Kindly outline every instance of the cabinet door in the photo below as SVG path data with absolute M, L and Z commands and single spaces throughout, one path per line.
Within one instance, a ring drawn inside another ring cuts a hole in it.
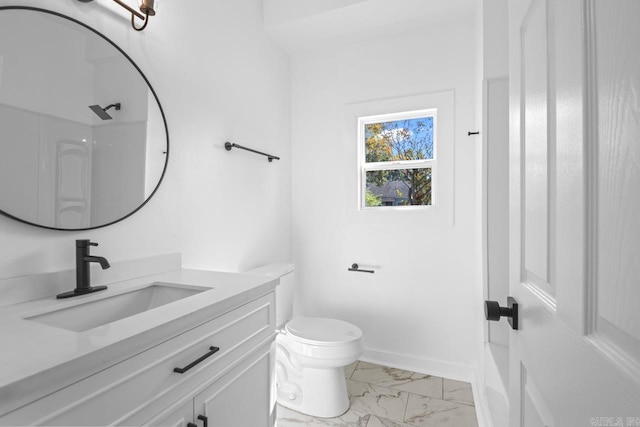
M 269 347 L 263 347 L 252 355 L 195 397 L 194 401 L 195 419 L 201 416 L 206 422 L 208 427 L 267 427 L 271 425 L 270 418 L 270 356 Z
M 193 416 L 193 399 L 188 399 L 187 401 L 170 407 L 163 411 L 152 419 L 144 423 L 144 426 L 165 427 L 187 427 L 188 424 L 192 422 Z

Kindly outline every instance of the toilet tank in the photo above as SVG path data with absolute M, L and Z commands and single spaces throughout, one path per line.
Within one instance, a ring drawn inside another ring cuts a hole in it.
M 295 269 L 293 264 L 289 263 L 274 263 L 262 266 L 245 272 L 245 273 L 266 276 L 272 278 L 280 277 L 280 283 L 275 289 L 275 295 L 276 303 L 275 307 L 277 328 L 280 328 L 293 317 L 293 303 L 295 283 Z

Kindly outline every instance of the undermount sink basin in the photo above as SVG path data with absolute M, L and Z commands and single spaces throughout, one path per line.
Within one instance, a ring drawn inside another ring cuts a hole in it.
M 159 282 L 154 282 L 150 286 L 140 289 L 98 300 L 88 302 L 63 309 L 25 318 L 32 321 L 68 330 L 79 332 L 85 331 L 132 316 L 211 289 L 202 287 L 181 285 Z

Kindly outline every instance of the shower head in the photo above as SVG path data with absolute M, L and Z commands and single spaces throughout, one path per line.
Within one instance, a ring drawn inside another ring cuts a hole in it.
M 90 109 L 103 120 L 110 120 L 113 118 L 107 112 L 110 108 L 114 107 L 117 111 L 121 109 L 121 104 L 119 103 L 115 103 L 103 108 L 99 105 L 93 105 L 89 106 Z
M 107 113 L 105 109 L 104 109 L 98 105 L 92 105 L 88 107 L 99 117 L 103 120 L 109 120 L 113 118 Z

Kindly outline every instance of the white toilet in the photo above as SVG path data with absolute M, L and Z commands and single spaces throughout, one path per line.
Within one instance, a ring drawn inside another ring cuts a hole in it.
M 276 288 L 276 319 L 278 330 L 275 342 L 275 373 L 277 401 L 280 405 L 311 416 L 328 418 L 340 416 L 348 410 L 349 402 L 343 368 L 358 359 L 363 350 L 362 330 L 352 324 L 336 319 L 312 317 L 293 317 L 293 298 L 295 282 L 294 266 L 290 264 L 271 264 L 246 272 L 280 278 L 280 283 Z

